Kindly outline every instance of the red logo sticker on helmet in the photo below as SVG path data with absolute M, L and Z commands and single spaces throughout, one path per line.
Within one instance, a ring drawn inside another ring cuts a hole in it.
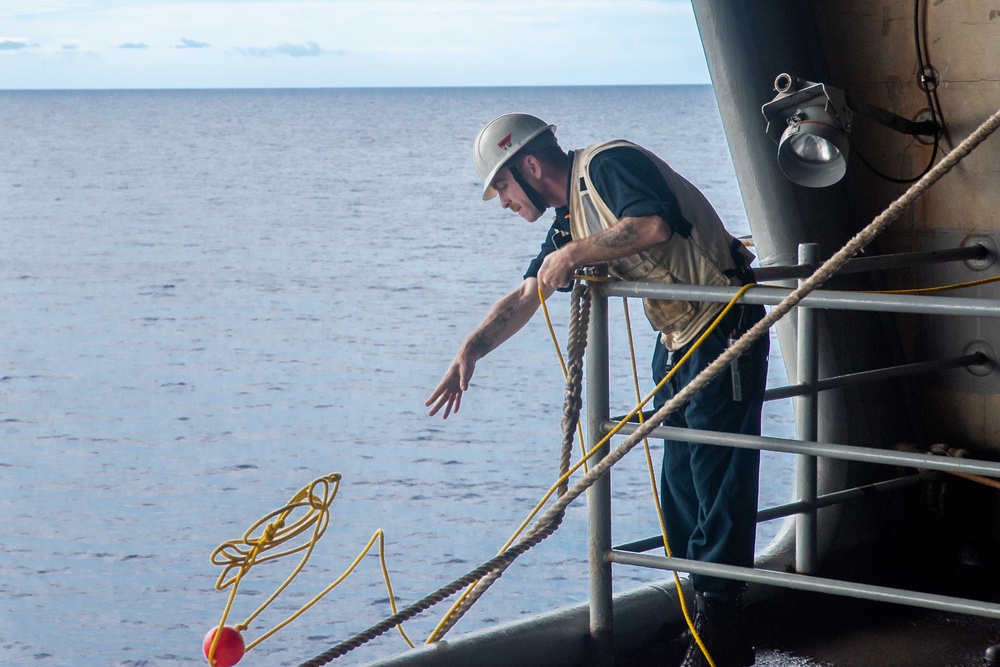
M 508 134 L 498 143 L 498 147 L 503 150 L 507 150 L 511 147 L 512 143 L 511 139 L 512 135 Z

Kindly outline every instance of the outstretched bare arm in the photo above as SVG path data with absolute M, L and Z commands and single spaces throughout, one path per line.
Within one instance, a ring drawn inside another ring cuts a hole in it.
M 534 278 L 527 278 L 519 287 L 501 299 L 495 304 L 479 326 L 470 334 L 461 347 L 440 383 L 424 404 L 430 407 L 429 417 L 444 409 L 442 417 L 446 419 L 452 412 L 458 412 L 463 392 L 467 390 L 477 362 L 520 330 L 533 316 L 540 304 L 538 296 L 538 281 Z M 544 297 L 548 298 L 554 290 L 543 290 Z

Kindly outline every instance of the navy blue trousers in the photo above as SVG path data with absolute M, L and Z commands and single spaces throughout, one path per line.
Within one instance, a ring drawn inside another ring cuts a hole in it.
M 671 550 L 675 556 L 702 561 L 751 567 L 754 559 L 760 454 L 758 450 L 666 440 L 660 481 L 661 499 Z M 750 350 L 740 357 L 740 380 L 742 400 L 734 401 L 732 372 L 728 370 L 718 375 L 686 404 L 669 416 L 663 423 L 668 426 L 754 435 L 760 435 L 762 402 L 766 383 L 769 337 L 764 335 L 754 342 Z M 740 305 L 733 308 L 672 379 L 654 398 L 654 406 L 658 409 L 723 352 L 731 335 L 742 333 L 764 316 L 764 307 L 757 305 Z M 659 384 L 674 363 L 680 360 L 695 341 L 675 351 L 666 350 L 658 338 L 653 359 L 653 380 Z M 695 590 L 709 593 L 734 591 L 742 586 L 740 582 L 702 575 L 691 574 Z

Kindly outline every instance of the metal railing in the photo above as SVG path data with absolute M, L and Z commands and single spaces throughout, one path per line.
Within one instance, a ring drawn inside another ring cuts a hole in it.
M 981 367 L 995 363 L 980 352 L 957 357 L 896 366 L 819 380 L 817 364 L 818 331 L 814 309 L 833 309 L 1000 318 L 1000 300 L 818 290 L 803 298 L 798 307 L 796 384 L 766 391 L 765 400 L 799 396 L 795 439 L 743 435 L 659 426 L 651 431 L 650 437 L 798 454 L 796 477 L 797 498 L 792 503 L 758 511 L 758 522 L 795 515 L 795 573 L 725 565 L 636 553 L 662 545 L 662 538 L 651 538 L 611 548 L 611 475 L 605 475 L 588 492 L 590 524 L 590 587 L 591 631 L 595 665 L 610 664 L 612 635 L 612 562 L 712 576 L 1000 619 L 1000 604 L 817 577 L 817 509 L 880 492 L 894 491 L 940 475 L 939 471 L 1000 477 L 1000 463 L 818 442 L 818 393 L 830 389 L 961 367 Z M 616 424 L 609 419 L 608 297 L 615 296 L 702 301 L 729 302 L 738 288 L 615 282 L 596 284 L 593 289 L 587 352 L 587 404 L 588 448 L 595 446 Z M 919 468 L 925 472 L 825 495 L 817 494 L 817 465 L 819 457 Z M 970 260 L 977 258 L 976 251 L 966 248 L 935 253 L 889 256 L 873 264 L 873 268 L 922 262 Z M 803 267 L 816 266 L 816 246 L 800 245 L 799 266 L 768 269 L 774 279 L 803 275 Z M 790 290 L 772 288 L 752 290 L 742 297 L 740 303 L 776 305 Z M 639 424 L 626 424 L 617 435 L 635 433 Z M 600 459 L 611 450 L 607 443 L 595 456 Z

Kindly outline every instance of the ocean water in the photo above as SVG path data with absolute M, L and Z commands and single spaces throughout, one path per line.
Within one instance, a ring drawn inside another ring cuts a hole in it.
M 411 603 L 493 556 L 550 485 L 558 467 L 563 379 L 541 316 L 480 364 L 460 412 L 446 421 L 427 417 L 424 405 L 463 339 L 496 300 L 515 286 L 546 231 L 482 200 L 471 160 L 471 140 L 485 121 L 507 110 L 527 110 L 555 123 L 567 149 L 621 136 L 648 146 L 704 190 L 734 234 L 749 232 L 712 91 L 708 86 L 356 90 L 0 92 L 0 306 L 0 503 L 5 519 L 0 552 L 0 663 L 43 666 L 203 664 L 201 638 L 220 618 L 228 595 L 213 588 L 219 572 L 208 556 L 321 474 L 343 474 L 329 529 L 302 574 L 245 635 L 252 640 L 307 601 L 345 569 L 377 529 L 385 530 L 389 568 L 400 605 Z M 460 633 L 587 598 L 586 508 L 573 505 L 558 533 L 519 560 L 452 632 Z M 376 558 L 367 557 L 354 575 L 311 611 L 243 658 L 243 665 L 296 665 L 391 613 Z M 614 470 L 614 541 L 622 542 L 658 533 L 643 457 L 638 449 Z M 241 587 L 230 622 L 242 621 L 290 572 L 294 564 L 281 561 L 254 568 Z M 633 394 L 620 304 L 612 303 L 613 411 L 627 411 Z M 761 506 L 788 501 L 791 485 L 791 457 L 764 453 Z M 649 391 L 649 353 L 654 339 L 637 302 L 632 309 L 643 392 Z M 357 665 L 405 649 L 397 634 L 389 634 L 337 661 Z M 765 406 L 765 434 L 788 437 L 794 428 L 788 401 Z M 617 591 L 662 578 L 662 573 L 615 566 Z M 440 605 L 407 625 L 411 637 L 422 642 L 446 609 Z M 558 295 L 548 303 L 564 345 L 568 299 Z M 776 340 L 772 346 L 771 386 L 785 382 Z M 772 523 L 759 527 L 758 548 L 779 529 Z

